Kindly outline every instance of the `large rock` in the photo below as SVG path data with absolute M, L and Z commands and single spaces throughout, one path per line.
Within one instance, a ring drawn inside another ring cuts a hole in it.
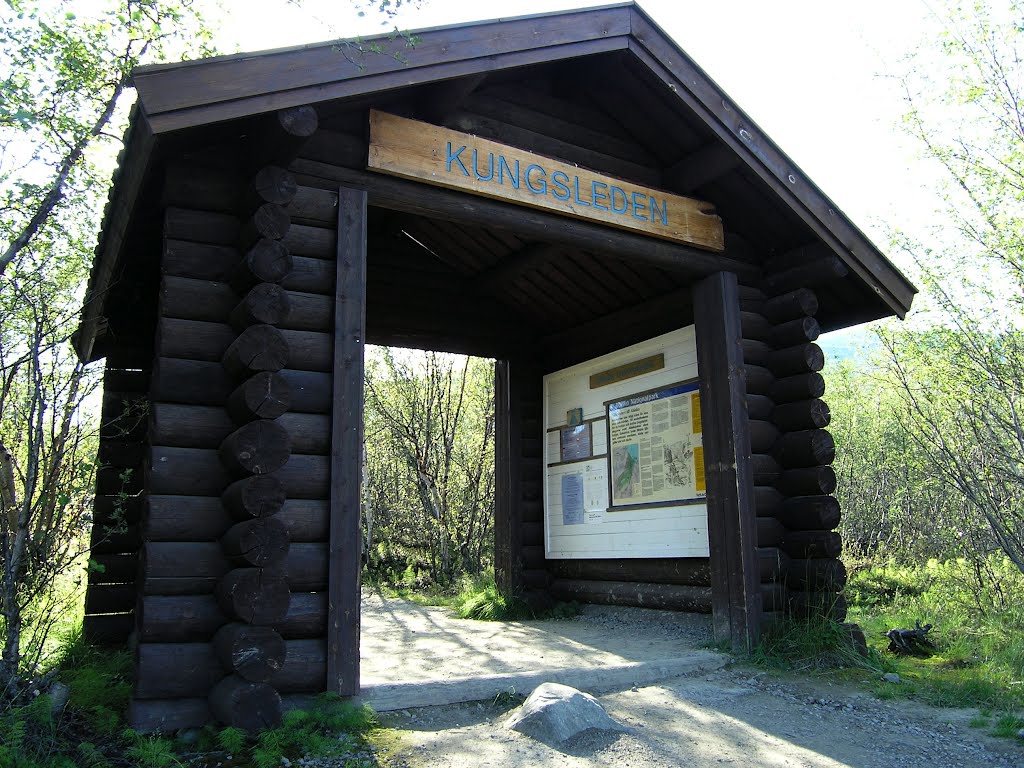
M 505 726 L 549 745 L 560 745 L 582 732 L 590 730 L 611 731 L 625 731 L 630 730 L 612 719 L 594 697 L 565 685 L 554 683 L 544 683 L 537 687 L 520 707 L 512 712 L 505 722 Z

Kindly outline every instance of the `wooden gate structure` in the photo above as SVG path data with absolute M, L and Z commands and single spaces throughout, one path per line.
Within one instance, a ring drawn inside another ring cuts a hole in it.
M 136 647 L 132 726 L 144 730 L 180 728 L 217 719 L 252 729 L 276 722 L 289 698 L 327 690 L 350 696 L 359 690 L 359 495 L 365 342 L 448 351 L 496 358 L 496 567 L 502 589 L 540 601 L 555 598 L 711 611 L 717 637 L 743 649 L 756 637 L 763 619 L 787 610 L 845 613 L 835 484 L 818 333 L 908 311 L 915 289 L 850 221 L 641 9 L 626 5 L 425 30 L 411 47 L 403 38 L 341 42 L 141 68 L 133 76 L 138 95 L 109 200 L 76 344 L 82 360 L 106 360 L 93 545 L 101 569 L 88 577 L 85 629 L 89 639 Z M 545 557 L 543 385 L 545 375 L 689 325 L 695 335 L 706 488 L 708 557 L 558 559 Z

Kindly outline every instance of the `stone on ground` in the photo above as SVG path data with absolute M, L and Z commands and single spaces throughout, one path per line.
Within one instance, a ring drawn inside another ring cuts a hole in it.
M 629 730 L 611 718 L 594 697 L 568 686 L 555 683 L 544 683 L 537 687 L 520 707 L 513 711 L 505 722 L 505 726 L 544 743 L 551 745 L 562 744 L 580 733 L 590 730 L 613 731 L 624 731 Z

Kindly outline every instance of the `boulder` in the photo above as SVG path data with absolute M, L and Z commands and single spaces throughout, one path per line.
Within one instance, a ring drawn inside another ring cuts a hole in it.
M 505 721 L 505 726 L 551 746 L 561 745 L 584 731 L 592 730 L 621 732 L 630 730 L 610 717 L 594 697 L 568 686 L 555 683 L 544 683 L 537 687 L 520 707 L 513 711 Z

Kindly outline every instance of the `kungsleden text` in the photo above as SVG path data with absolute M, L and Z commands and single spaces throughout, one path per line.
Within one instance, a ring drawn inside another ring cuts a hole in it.
M 635 219 L 668 225 L 668 212 L 667 199 L 658 200 L 642 191 L 628 192 L 621 187 L 594 180 L 589 185 L 584 181 L 582 190 L 579 176 L 570 176 L 561 170 L 550 173 L 541 165 L 532 162 L 523 169 L 518 158 L 511 162 L 504 156 L 489 152 L 484 155 L 474 148 L 470 155 L 465 144 L 456 149 L 451 142 L 447 142 L 446 171 L 481 181 L 503 185 L 507 183 L 518 191 L 523 186 L 536 196 L 549 195 L 560 201 L 570 201 L 579 205 L 622 215 L 630 215 Z

